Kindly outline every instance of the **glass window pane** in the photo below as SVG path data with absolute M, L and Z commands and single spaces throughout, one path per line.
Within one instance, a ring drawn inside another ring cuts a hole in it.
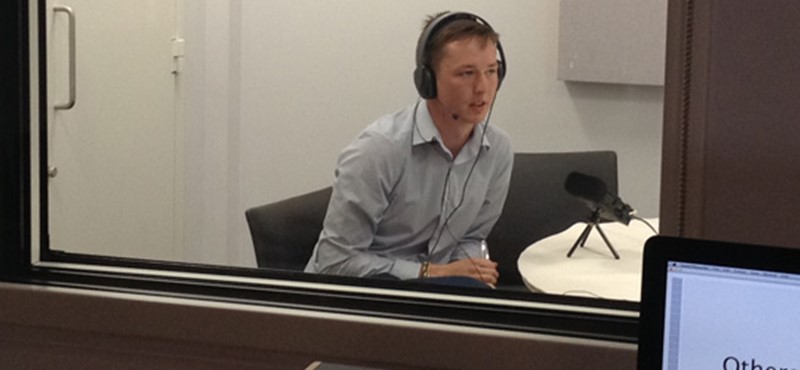
M 91 255 L 242 268 L 260 267 L 245 211 L 331 187 L 340 152 L 369 124 L 383 115 L 413 106 L 420 101 L 412 80 L 417 41 L 425 16 L 444 9 L 468 9 L 486 19 L 500 35 L 508 67 L 489 122 L 508 134 L 517 157 L 568 152 L 614 152 L 615 174 L 602 184 L 657 229 L 663 87 L 653 81 L 663 80 L 663 69 L 630 57 L 624 61 L 603 59 L 615 47 L 651 57 L 653 46 L 636 37 L 623 45 L 595 40 L 598 32 L 621 22 L 585 24 L 584 15 L 572 12 L 581 2 L 544 2 L 436 1 L 161 1 L 157 2 L 78 0 L 56 2 L 44 0 L 40 28 L 44 35 L 47 107 L 43 112 L 41 164 L 48 174 L 42 205 L 48 235 L 44 259 Z M 593 228 L 587 243 L 566 257 L 586 226 L 577 222 L 591 217 L 599 204 L 585 205 L 564 187 L 565 174 L 595 167 L 581 162 L 548 179 L 549 188 L 529 194 L 512 190 L 506 209 L 526 204 L 503 214 L 511 220 L 497 222 L 519 238 L 489 238 L 490 258 L 499 259 L 504 282 L 489 297 L 513 300 L 539 300 L 537 293 L 638 301 L 640 247 L 652 229 L 641 220 L 601 224 L 609 239 L 607 244 Z M 278 229 L 314 242 L 320 231 L 300 220 L 274 219 Z M 298 264 L 279 268 L 296 272 L 279 278 L 359 285 L 359 281 L 303 275 Z M 567 200 L 580 216 L 544 227 L 564 207 L 540 205 L 549 199 Z M 648 23 L 662 53 L 667 4 Z M 598 10 L 627 21 L 629 14 L 600 6 Z M 603 80 L 563 70 L 599 72 Z M 445 174 L 426 183 L 443 183 Z M 462 190 L 450 183 L 454 195 Z

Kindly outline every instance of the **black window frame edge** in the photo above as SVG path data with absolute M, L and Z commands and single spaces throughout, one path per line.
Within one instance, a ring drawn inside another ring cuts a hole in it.
M 0 113 L 6 115 L 6 119 L 0 118 L 0 278 L 11 281 L 27 272 L 26 267 L 28 261 L 30 241 L 30 218 L 29 209 L 30 199 L 29 152 L 30 131 L 26 123 L 30 121 L 29 97 L 30 93 L 29 79 L 28 26 L 28 15 L 27 2 L 23 0 L 10 0 L 0 2 L 0 65 L 7 66 L 0 69 Z
M 408 297 L 224 282 L 211 282 L 207 280 L 146 275 L 127 272 L 107 272 L 33 265 L 30 260 L 32 244 L 30 125 L 30 82 L 29 9 L 28 0 L 8 0 L 0 2 L 0 61 L 9 68 L 0 69 L 0 112 L 7 117 L 0 120 L 0 204 L 0 281 L 17 283 L 169 297 L 175 297 L 367 316 L 493 329 L 630 343 L 637 342 L 638 315 L 623 316 L 599 313 L 503 306 L 485 303 L 449 302 L 433 298 Z M 192 265 L 65 253 L 43 248 L 42 260 L 94 265 L 272 278 L 290 278 L 302 281 L 336 283 L 354 282 L 352 278 L 325 277 L 214 266 Z M 638 304 L 582 298 L 559 297 L 541 294 L 517 293 L 517 298 L 545 302 L 638 312 Z M 429 287 L 419 283 L 418 290 L 433 292 L 460 292 L 459 288 Z M 391 288 L 400 283 L 388 282 L 367 282 L 366 286 Z M 40 72 L 40 91 L 45 91 L 44 74 Z M 491 296 L 490 292 L 483 293 L 470 290 L 470 295 Z M 42 243 L 46 244 L 46 232 L 42 232 Z M 40 69 L 45 64 L 43 55 L 40 59 Z M 40 191 L 46 191 L 46 184 L 42 184 Z

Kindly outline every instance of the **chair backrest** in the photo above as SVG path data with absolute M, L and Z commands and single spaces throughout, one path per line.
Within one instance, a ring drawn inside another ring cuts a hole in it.
M 569 173 L 575 171 L 600 178 L 606 183 L 609 191 L 617 194 L 617 162 L 616 153 L 612 151 L 591 151 L 585 152 L 541 153 L 515 153 L 509 191 L 502 214 L 487 239 L 492 259 L 498 262 L 500 277 L 498 286 L 521 286 L 523 283 L 517 267 L 517 261 L 522 251 L 536 241 L 565 230 L 578 221 L 586 220 L 591 211 L 586 204 L 566 192 L 563 185 Z M 570 246 L 565 246 L 565 257 Z
M 617 160 L 614 151 L 597 151 L 591 152 L 539 153 L 516 153 L 508 196 L 502 213 L 487 241 L 490 247 L 492 259 L 498 262 L 500 275 L 499 286 L 523 286 L 517 267 L 517 260 L 521 252 L 528 246 L 538 240 L 565 230 L 578 221 L 585 220 L 590 213 L 589 207 L 564 191 L 564 183 L 569 173 L 575 171 L 598 177 L 606 183 L 609 191 L 617 193 Z M 291 198 L 249 209 L 245 212 L 255 249 L 258 267 L 302 271 L 311 255 L 321 232 L 332 189 L 328 187 L 323 189 Z
M 268 204 L 248 209 L 245 213 L 255 250 L 258 267 L 276 269 L 302 271 L 310 258 L 320 234 L 332 191 L 331 186 L 313 192 Z

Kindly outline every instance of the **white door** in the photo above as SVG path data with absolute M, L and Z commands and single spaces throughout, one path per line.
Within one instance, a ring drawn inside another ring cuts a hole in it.
M 177 37 L 176 0 L 47 0 L 46 21 L 48 83 L 48 118 L 47 141 L 49 177 L 48 181 L 49 241 L 51 249 L 68 252 L 168 260 L 179 258 L 177 251 L 181 241 L 180 189 L 182 184 L 180 168 L 182 149 L 178 133 L 183 131 L 176 118 L 176 96 L 178 80 L 174 72 L 173 41 Z M 74 106 L 69 109 L 59 109 L 70 100 L 70 82 L 75 86 Z M 69 72 L 71 47 L 75 51 L 74 77 Z M 70 41 L 70 24 L 74 24 L 74 46 Z

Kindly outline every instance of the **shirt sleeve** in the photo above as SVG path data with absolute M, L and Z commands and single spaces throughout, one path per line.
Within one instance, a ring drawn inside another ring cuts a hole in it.
M 412 261 L 405 261 L 378 254 L 370 250 L 377 228 L 389 203 L 389 195 L 402 164 L 392 163 L 402 156 L 394 155 L 389 151 L 384 138 L 374 133 L 364 132 L 343 151 L 339 159 L 332 195 L 315 255 L 314 268 L 319 273 L 362 277 L 387 273 L 402 279 L 416 278 L 419 274 L 420 264 Z
M 491 150 L 497 150 L 496 162 L 492 165 L 496 170 L 489 186 L 484 200 L 480 210 L 474 221 L 470 226 L 462 239 L 458 241 L 458 246 L 451 256 L 451 262 L 467 258 L 477 258 L 481 256 L 480 248 L 481 241 L 486 239 L 500 216 L 507 196 L 513 164 L 513 153 L 508 138 L 503 135 L 498 135 L 499 141 L 493 144 Z

